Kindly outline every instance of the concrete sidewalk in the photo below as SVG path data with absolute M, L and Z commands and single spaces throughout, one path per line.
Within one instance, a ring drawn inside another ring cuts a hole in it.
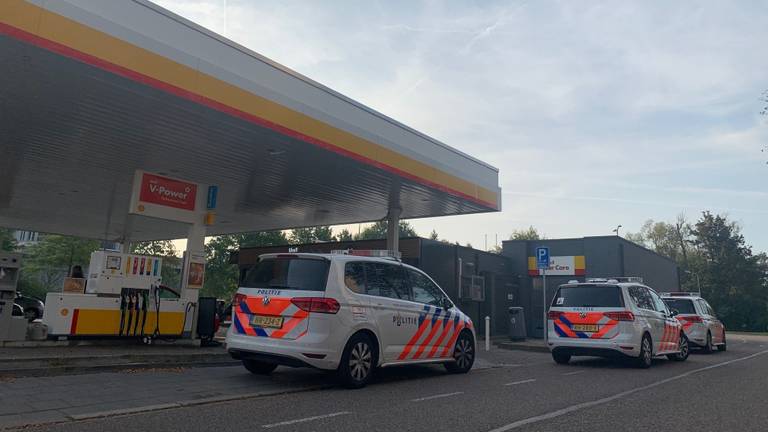
M 200 347 L 181 344 L 160 344 L 152 346 L 145 346 L 134 342 L 117 345 L 101 346 L 69 346 L 0 348 L 0 377 L 47 376 L 65 374 L 78 374 L 130 368 L 197 366 L 218 366 L 238 363 L 231 359 L 222 347 Z
M 63 422 L 204 404 L 233 400 L 333 387 L 337 384 L 333 373 L 310 369 L 296 369 L 280 367 L 270 376 L 257 376 L 247 372 L 238 362 L 236 366 L 197 368 L 163 368 L 77 375 L 66 375 L 42 377 L 0 378 L 0 429 L 47 423 Z M 520 366 L 531 361 L 530 354 L 494 349 L 489 352 L 479 351 L 474 370 L 478 371 L 491 368 Z M 410 379 L 421 379 L 446 373 L 441 365 L 386 369 L 382 374 L 386 377 L 405 375 Z
M 535 352 L 542 352 L 547 353 L 550 352 L 543 339 L 527 339 L 523 341 L 511 341 L 507 338 L 492 338 L 491 341 L 496 347 L 508 350 L 528 351 Z

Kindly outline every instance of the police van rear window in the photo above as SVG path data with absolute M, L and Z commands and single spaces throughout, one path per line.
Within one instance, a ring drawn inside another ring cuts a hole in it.
M 557 293 L 553 300 L 552 307 L 623 307 L 624 305 L 621 289 L 617 286 L 607 285 L 581 285 L 579 286 L 563 286 L 559 288 Z
M 694 306 L 692 301 L 688 299 L 663 299 L 669 308 L 676 310 L 680 314 L 697 314 Z
M 328 272 L 330 264 L 328 260 L 293 257 L 278 257 L 261 259 L 258 264 L 245 271 L 240 285 L 247 288 L 265 288 L 310 291 L 325 291 Z

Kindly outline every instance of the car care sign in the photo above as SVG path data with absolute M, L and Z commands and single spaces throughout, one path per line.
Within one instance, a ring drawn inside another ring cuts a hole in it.
M 131 199 L 130 213 L 159 218 L 190 223 L 194 223 L 200 216 L 202 198 L 198 196 L 203 187 L 199 184 L 158 174 L 145 172 L 138 169 L 135 174 Z

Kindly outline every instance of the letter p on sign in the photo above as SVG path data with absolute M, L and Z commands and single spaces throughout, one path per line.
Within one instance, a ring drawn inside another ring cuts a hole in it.
M 550 263 L 549 254 L 549 247 L 538 247 L 536 249 L 536 253 L 537 269 L 547 269 Z

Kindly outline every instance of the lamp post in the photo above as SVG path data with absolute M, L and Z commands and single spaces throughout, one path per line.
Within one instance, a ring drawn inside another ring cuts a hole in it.
M 615 232 L 617 237 L 619 236 L 619 231 L 621 227 L 622 229 L 622 225 L 618 225 L 614 230 L 611 231 L 614 232 Z
M 685 270 L 685 273 L 696 277 L 697 285 L 698 292 L 701 297 L 702 294 L 700 279 L 698 273 L 690 271 L 691 270 Z

